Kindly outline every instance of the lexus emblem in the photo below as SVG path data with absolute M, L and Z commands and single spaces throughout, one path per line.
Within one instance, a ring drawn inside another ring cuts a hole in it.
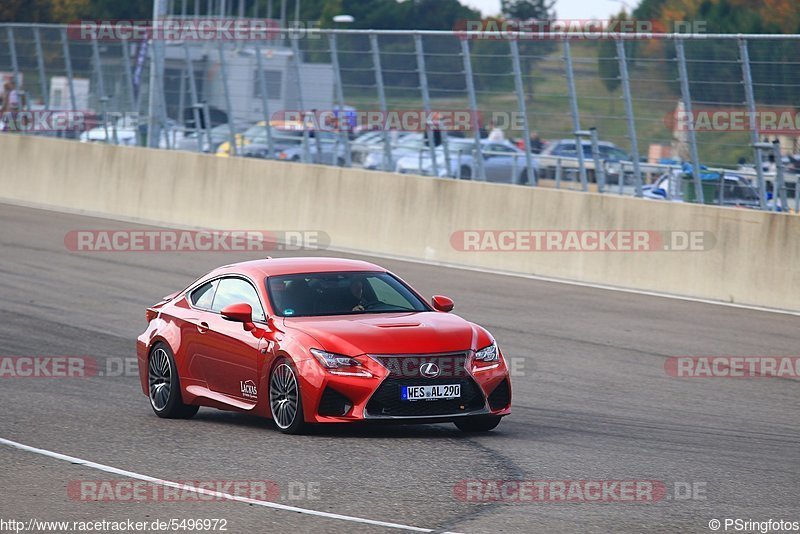
M 420 367 L 420 372 L 423 377 L 430 378 L 435 378 L 440 375 L 441 371 L 438 365 L 434 363 L 430 362 L 425 362 Z

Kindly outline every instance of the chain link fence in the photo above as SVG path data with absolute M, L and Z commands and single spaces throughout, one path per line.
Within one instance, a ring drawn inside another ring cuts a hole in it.
M 800 188 L 796 187 L 800 163 L 800 127 L 797 110 L 800 98 L 800 35 L 635 35 L 602 36 L 561 34 L 538 36 L 484 32 L 323 30 L 312 28 L 285 29 L 265 19 L 234 19 L 216 21 L 266 21 L 266 30 L 255 37 L 173 38 L 153 32 L 145 38 L 119 31 L 103 32 L 98 27 L 12 24 L 0 27 L 0 75 L 4 81 L 2 127 L 6 134 L 53 135 L 82 141 L 200 151 L 222 157 L 253 157 L 447 177 L 638 196 L 658 200 L 741 206 L 787 212 L 800 210 Z M 72 111 L 82 119 L 68 128 L 51 127 L 44 119 L 26 126 L 19 116 Z M 187 23 L 201 20 L 188 16 L 169 18 Z

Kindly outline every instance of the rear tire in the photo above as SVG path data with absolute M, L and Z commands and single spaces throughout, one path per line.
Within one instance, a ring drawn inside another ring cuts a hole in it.
M 460 170 L 460 179 L 469 180 L 473 179 L 472 178 L 472 171 L 471 167 L 467 166 L 462 166 Z
M 490 431 L 498 426 L 502 418 L 501 416 L 487 416 L 472 416 L 457 420 L 454 423 L 461 431 L 469 433 L 484 432 Z
M 169 346 L 164 343 L 158 342 L 153 348 L 148 359 L 148 388 L 150 403 L 154 412 L 158 417 L 173 419 L 187 419 L 192 417 L 199 411 L 199 406 L 184 404 L 182 400 L 180 384 L 177 368 L 172 351 Z

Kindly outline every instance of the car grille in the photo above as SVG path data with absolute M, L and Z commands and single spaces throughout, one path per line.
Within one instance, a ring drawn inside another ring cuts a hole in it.
M 485 400 L 480 388 L 466 371 L 466 353 L 460 353 L 440 355 L 386 356 L 372 356 L 390 371 L 389 375 L 377 389 L 366 406 L 366 417 L 418 417 L 455 415 L 476 411 L 485 407 Z M 461 384 L 461 397 L 457 399 L 446 399 L 407 401 L 401 400 L 401 390 L 402 386 L 425 385 L 444 385 L 447 384 Z M 435 378 L 427 378 L 421 375 L 419 366 L 429 362 L 435 363 L 440 367 L 441 375 Z
M 389 370 L 389 378 L 413 378 L 429 380 L 421 375 L 420 368 L 424 363 L 435 363 L 441 371 L 439 377 L 448 378 L 459 378 L 469 376 L 465 369 L 467 354 L 463 352 L 427 355 L 406 355 L 388 356 L 384 355 L 370 356 Z M 428 381 L 419 384 L 423 385 L 428 384 Z

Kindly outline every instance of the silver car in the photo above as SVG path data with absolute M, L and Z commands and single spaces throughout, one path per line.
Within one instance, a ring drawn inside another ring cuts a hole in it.
M 480 141 L 483 167 L 487 182 L 526 184 L 529 183 L 525 152 L 508 142 L 495 142 L 484 139 Z M 446 176 L 463 179 L 479 179 L 479 169 L 475 155 L 475 140 L 466 138 L 448 138 L 447 154 L 442 146 L 435 148 L 436 173 L 441 177 Z M 396 172 L 427 175 L 435 175 L 429 149 L 426 148 L 415 154 L 408 154 L 399 160 L 396 167 Z M 538 165 L 537 160 L 532 156 L 535 176 Z M 449 157 L 449 167 L 446 161 Z

